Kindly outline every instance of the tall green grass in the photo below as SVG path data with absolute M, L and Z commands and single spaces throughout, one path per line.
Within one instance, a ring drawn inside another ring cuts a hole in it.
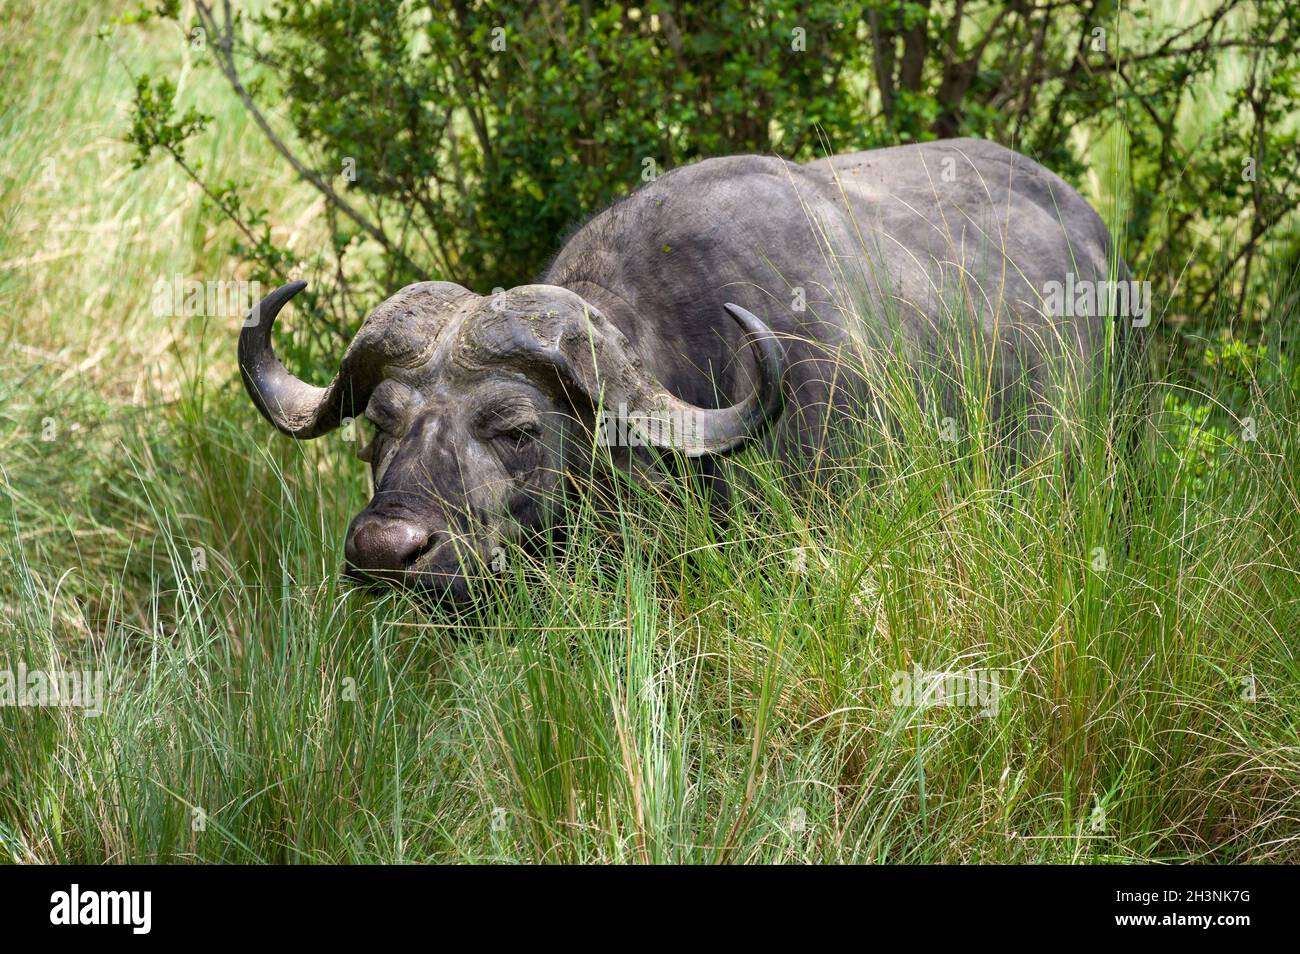
M 611 514 L 578 504 L 565 548 L 539 557 L 511 551 L 508 572 L 473 612 L 430 612 L 397 593 L 374 599 L 337 582 L 346 522 L 367 496 L 364 473 L 341 434 L 299 445 L 274 435 L 244 397 L 232 372 L 233 327 L 159 326 L 148 312 L 149 286 L 160 274 L 224 274 L 231 268 L 186 186 L 163 166 L 129 173 L 111 119 L 130 87 L 92 36 L 99 22 L 73 6 L 50 15 L 6 18 L 3 48 L 24 51 L 24 92 L 4 114 L 3 145 L 16 163 L 0 182 L 0 294 L 8 307 L 0 387 L 0 669 L 97 669 L 107 676 L 106 712 L 0 706 L 0 859 L 34 862 L 1295 861 L 1300 794 L 1297 681 L 1300 379 L 1276 348 L 1195 394 L 1167 381 L 1141 384 L 1138 440 L 1117 440 L 1109 395 L 1080 389 L 1056 395 L 1062 425 L 1011 469 L 978 371 L 920 387 L 904 355 L 873 358 L 879 405 L 829 483 L 794 488 L 756 451 L 735 461 L 749 486 L 721 522 L 691 488 L 630 488 Z M 895 703 L 896 673 L 996 669 L 1002 690 L 995 712 Z M 211 148 L 215 166 L 262 162 L 235 106 L 206 91 L 232 139 Z M 267 200 L 291 222 L 303 204 L 290 184 L 269 184 Z M 50 148 L 66 165 L 47 193 L 31 187 Z M 162 33 L 131 54 L 150 62 L 172 48 Z M 1230 386 L 1253 426 L 1219 407 Z M 81 210 L 67 231 L 52 227 L 55 210 Z M 55 138 L 38 135 L 37 114 L 57 124 Z M 954 417 L 956 441 L 941 437 L 942 416 Z
M 430 613 L 396 595 L 375 599 L 343 591 L 336 580 L 344 525 L 366 490 L 342 440 L 301 446 L 268 436 L 236 393 L 190 392 L 166 413 L 115 419 L 94 430 L 106 459 L 85 479 L 104 531 L 132 538 L 126 559 L 115 565 L 90 534 L 52 527 L 44 470 L 76 471 L 88 445 L 42 447 L 21 438 L 18 466 L 6 463 L 5 612 L 0 642 L 13 666 L 102 669 L 109 682 L 107 711 L 97 718 L 62 709 L 0 709 L 0 838 L 14 860 L 117 861 L 646 861 L 1281 860 L 1295 857 L 1296 780 L 1296 383 L 1293 376 L 1255 395 L 1254 442 L 1219 433 L 1208 447 L 1174 420 L 1148 419 L 1132 451 L 1115 447 L 1110 420 L 1078 404 L 1061 435 L 1007 477 L 988 433 L 945 442 L 912 385 L 884 388 L 888 425 L 865 425 L 866 447 L 826 489 L 789 489 L 759 454 L 740 459 L 753 487 L 723 524 L 691 493 L 640 492 L 611 518 L 578 507 L 567 547 L 545 559 L 510 553 L 514 572 L 471 614 Z M 895 672 L 997 670 L 1003 692 L 994 711 L 895 704 Z M 961 386 L 962 428 L 978 419 L 984 395 Z

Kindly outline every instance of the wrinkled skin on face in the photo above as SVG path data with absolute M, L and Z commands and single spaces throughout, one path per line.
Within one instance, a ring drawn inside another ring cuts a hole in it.
M 560 400 L 525 377 L 493 368 L 464 367 L 455 348 L 438 350 L 425 366 L 395 370 L 374 391 L 364 411 L 374 436 L 362 453 L 373 470 L 374 497 L 352 521 L 345 546 L 348 574 L 358 579 L 408 583 L 460 602 L 471 598 L 471 580 L 488 575 L 501 565 L 505 546 L 520 543 L 543 525 L 562 497 L 565 445 L 581 447 L 583 429 Z
M 350 417 L 365 417 L 374 433 L 360 454 L 371 465 L 375 495 L 350 524 L 345 544 L 346 574 L 358 582 L 404 585 L 456 603 L 472 599 L 476 582 L 501 567 L 506 546 L 527 542 L 549 526 L 565 498 L 566 473 L 587 473 L 593 458 L 596 409 L 604 402 L 692 420 L 690 433 L 674 435 L 673 449 L 689 457 L 728 452 L 757 430 L 779 410 L 784 357 L 781 347 L 759 319 L 739 308 L 732 315 L 740 327 L 755 338 L 761 388 L 744 401 L 726 408 L 696 408 L 671 395 L 645 366 L 617 327 L 578 294 L 559 287 L 534 284 L 485 298 L 448 282 L 422 282 L 402 289 L 369 316 L 343 358 L 337 378 L 325 389 L 297 380 L 282 367 L 270 346 L 270 329 L 280 308 L 303 286 L 299 282 L 275 291 L 255 310 L 240 337 L 240 365 L 246 387 L 259 410 L 281 430 L 301 440 L 321 435 Z M 607 458 L 630 464 L 630 450 L 615 450 Z

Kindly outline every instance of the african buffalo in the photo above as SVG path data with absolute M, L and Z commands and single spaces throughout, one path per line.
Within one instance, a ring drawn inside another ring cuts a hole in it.
M 841 420 L 867 386 L 850 359 L 881 342 L 900 340 L 941 363 L 956 354 L 946 336 L 973 338 L 992 355 L 992 402 L 1015 384 L 1042 398 L 1061 371 L 1085 379 L 1103 368 L 1108 316 L 1104 307 L 1068 317 L 1043 305 L 1048 287 L 1111 275 L 1111 237 L 1098 215 L 1072 187 L 1034 161 L 991 142 L 961 139 L 841 155 L 801 165 L 754 155 L 710 159 L 665 173 L 588 221 L 565 244 L 540 282 L 485 297 L 448 281 L 405 286 L 371 313 L 344 354 L 336 378 L 322 389 L 289 374 L 272 351 L 271 328 L 280 309 L 305 283 L 278 288 L 256 308 L 239 337 L 239 364 L 247 391 L 260 412 L 281 431 L 300 440 L 321 436 L 349 417 L 364 415 L 375 428 L 365 454 L 373 470 L 375 496 L 351 523 L 344 550 L 351 576 L 403 583 L 466 599 L 471 575 L 488 562 L 494 547 L 542 526 L 562 498 L 565 474 L 585 471 L 601 441 L 600 411 L 672 421 L 673 427 L 619 429 L 703 464 L 758 436 L 791 468 L 820 450 L 828 422 Z M 644 471 L 655 466 L 637 447 L 611 447 L 613 462 Z

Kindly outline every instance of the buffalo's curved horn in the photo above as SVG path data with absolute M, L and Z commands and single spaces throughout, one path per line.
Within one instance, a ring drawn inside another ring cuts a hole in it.
M 787 360 L 784 347 L 772 330 L 759 318 L 739 305 L 728 303 L 723 306 L 748 334 L 750 346 L 755 349 L 757 358 L 758 380 L 755 391 L 741 403 L 725 409 L 702 411 L 709 423 L 711 440 L 730 449 L 778 415 L 784 404 L 783 384 Z
M 248 394 L 261 413 L 281 432 L 298 439 L 314 438 L 336 428 L 344 417 L 352 415 L 357 407 L 364 407 L 373 385 L 366 387 L 345 373 L 348 364 L 346 356 L 340 371 L 328 387 L 321 388 L 301 380 L 288 371 L 274 353 L 271 338 L 272 328 L 280 311 L 287 302 L 306 286 L 305 281 L 294 281 L 271 292 L 249 313 L 239 337 L 238 360 L 241 376 Z
M 727 303 L 724 307 L 743 329 L 756 354 L 758 375 L 755 390 L 736 405 L 716 409 L 699 407 L 672 396 L 658 382 L 651 379 L 646 382 L 658 393 L 647 395 L 648 411 L 669 425 L 644 427 L 642 437 L 655 446 L 675 449 L 690 457 L 727 453 L 755 434 L 780 411 L 783 405 L 783 381 L 786 363 L 785 351 L 779 339 L 761 319 L 739 305 Z
M 727 304 L 726 309 L 745 332 L 757 354 L 758 378 L 755 391 L 738 403 L 724 408 L 701 408 L 672 395 L 646 367 L 623 333 L 596 309 L 571 292 L 570 308 L 555 309 L 556 296 L 563 291 L 553 286 L 526 286 L 512 290 L 501 306 L 479 315 L 463 339 L 462 359 L 474 365 L 492 362 L 545 364 L 555 368 L 561 380 L 580 388 L 593 405 L 600 405 L 606 417 L 627 414 L 626 428 L 634 428 L 641 443 L 681 452 L 690 457 L 727 453 L 755 434 L 782 408 L 786 357 L 783 345 L 763 321 L 739 305 Z

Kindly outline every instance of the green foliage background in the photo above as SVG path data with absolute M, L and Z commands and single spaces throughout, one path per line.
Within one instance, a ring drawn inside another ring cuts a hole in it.
M 247 109 L 283 111 L 283 151 L 326 196 L 334 222 L 333 257 L 364 256 L 365 239 L 380 246 L 380 260 L 350 272 L 317 262 L 323 274 L 390 290 L 412 279 L 447 278 L 481 291 L 533 281 L 576 223 L 643 183 L 647 175 L 709 156 L 747 152 L 774 153 L 793 160 L 945 136 L 970 135 L 995 139 L 1034 157 L 1107 204 L 1106 215 L 1134 272 L 1153 281 L 1163 320 L 1157 327 L 1179 364 L 1196 366 L 1206 325 L 1199 318 L 1216 295 L 1250 298 L 1257 328 L 1273 306 L 1260 258 L 1293 268 L 1300 250 L 1294 226 L 1300 198 L 1300 7 L 1283 0 L 1211 0 L 1190 6 L 1087 0 L 1053 3 L 874 0 L 856 5 L 788 0 L 621 4 L 386 0 L 281 0 L 259 15 L 242 15 L 202 1 L 184 7 L 176 0 L 159 8 L 208 51 L 209 69 L 246 92 Z M 195 130 L 192 116 L 168 119 L 144 79 L 132 138 L 143 159 L 162 141 L 173 153 Z M 270 241 L 245 250 L 267 267 L 283 265 Z M 228 183 L 224 210 L 238 217 L 238 187 Z M 335 328 L 343 336 L 352 325 L 340 311 Z

